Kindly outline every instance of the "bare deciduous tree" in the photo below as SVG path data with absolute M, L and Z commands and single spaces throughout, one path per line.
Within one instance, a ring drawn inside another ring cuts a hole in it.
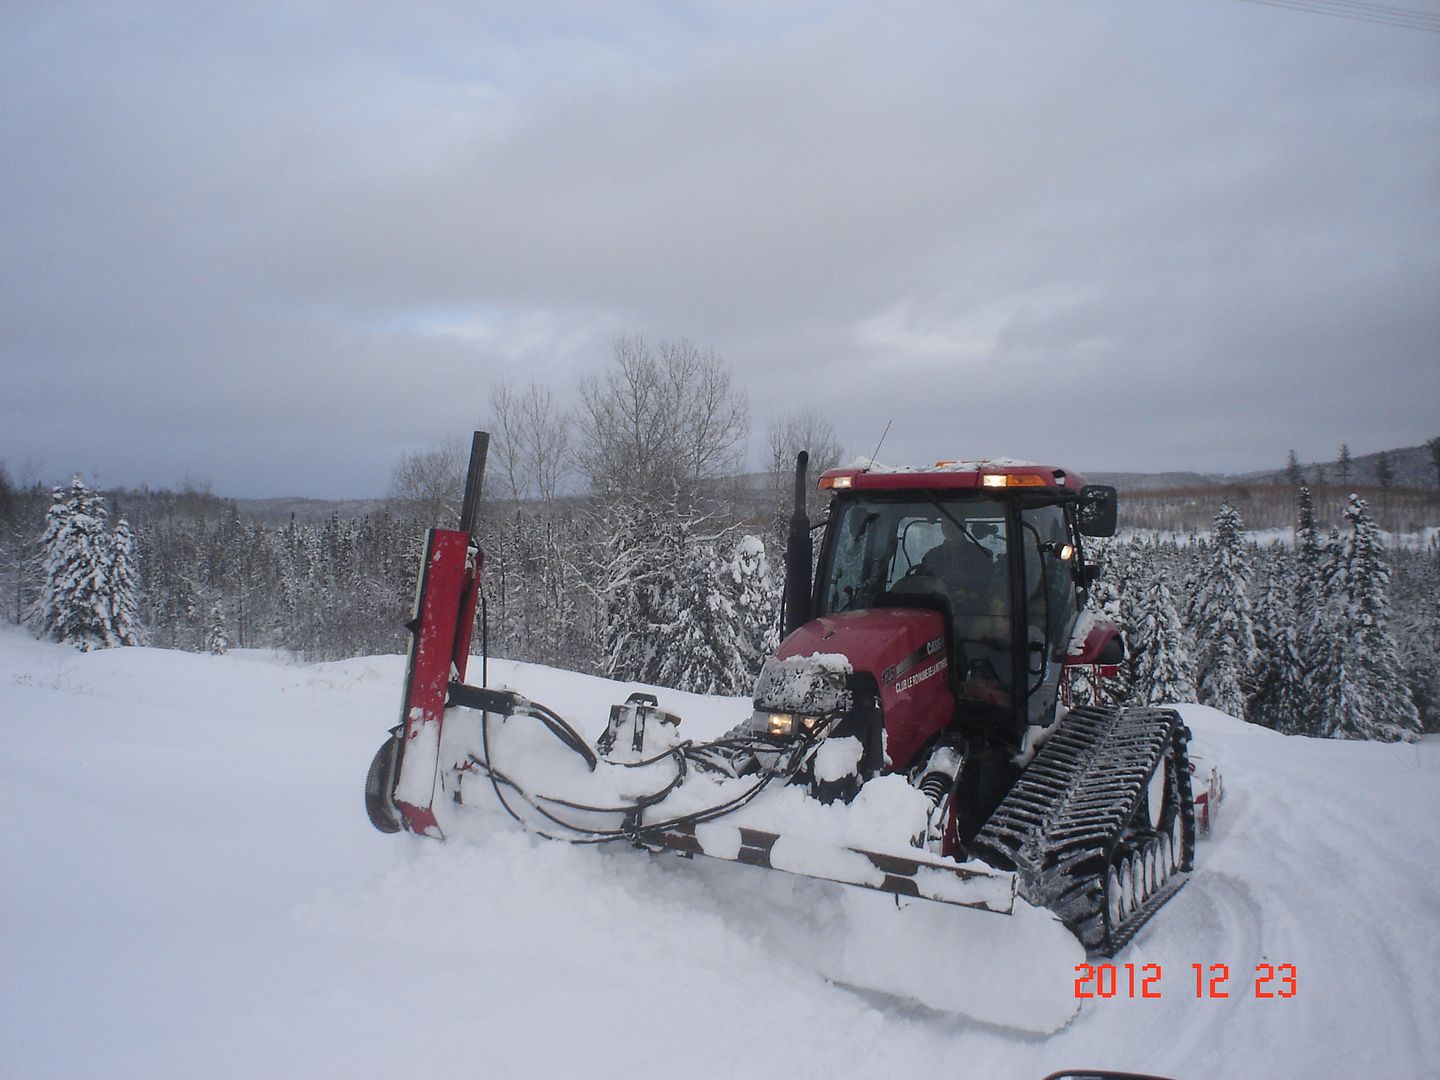
M 1287 480 L 1292 486 L 1299 487 L 1303 482 L 1303 473 L 1295 451 L 1291 449 L 1288 453 L 1285 474 Z
M 744 393 L 734 388 L 728 368 L 713 349 L 701 349 L 685 340 L 675 343 L 662 343 L 660 365 L 665 381 L 667 404 L 677 421 L 673 436 L 676 450 L 684 465 L 684 480 L 697 481 L 711 477 L 734 474 L 741 466 L 749 432 L 748 402 Z
M 406 455 L 395 466 L 392 474 L 391 499 L 399 508 L 432 526 L 454 527 L 459 515 L 463 494 L 465 472 L 468 465 L 468 450 L 458 438 L 427 451 Z
M 819 409 L 812 406 L 775 421 L 770 428 L 768 441 L 770 470 L 788 475 L 800 450 L 808 450 L 811 470 L 816 473 L 839 466 L 843 452 L 830 421 Z
M 601 375 L 588 377 L 581 381 L 578 413 L 579 465 L 596 491 L 657 491 L 674 482 L 684 486 L 739 470 L 749 430 L 748 405 L 744 394 L 733 386 L 730 373 L 718 354 L 685 341 L 661 344 L 658 355 L 640 335 L 617 338 L 610 368 Z
M 525 402 L 525 411 L 528 421 L 530 455 L 533 467 L 533 477 L 538 497 L 546 503 L 553 502 L 560 489 L 573 471 L 571 440 L 571 419 L 567 411 L 560 409 L 551 390 L 532 381 L 527 390 Z
M 529 486 L 529 479 L 525 471 L 521 410 L 520 401 L 509 381 L 497 380 L 491 384 L 489 395 L 490 401 L 489 429 L 491 434 L 489 454 L 495 469 L 503 478 L 509 497 L 517 501 L 523 498 Z
M 510 497 L 516 500 L 537 498 L 546 503 L 552 502 L 571 471 L 570 418 L 560 407 L 552 390 L 532 380 L 518 392 L 509 382 L 499 381 L 492 385 L 490 394 L 491 416 L 491 453 L 506 479 Z
M 809 454 L 809 468 L 812 481 L 809 500 L 811 514 L 817 512 L 822 501 L 812 482 L 822 471 L 839 466 L 843 451 L 829 420 L 817 407 L 811 406 L 772 422 L 768 437 L 768 467 L 771 474 L 775 505 L 787 513 L 791 497 L 793 472 L 798 452 L 805 449 Z

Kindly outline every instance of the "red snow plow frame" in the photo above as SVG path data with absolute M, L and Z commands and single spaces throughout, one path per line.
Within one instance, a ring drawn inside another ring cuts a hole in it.
M 442 836 L 433 807 L 438 782 L 440 741 L 451 681 L 462 682 L 465 677 L 479 594 L 483 556 L 464 531 L 432 529 L 428 535 L 414 621 L 404 690 L 398 767 L 392 798 L 406 828 L 421 835 Z
M 405 828 L 422 835 L 443 836 L 433 810 L 440 769 L 439 752 L 451 680 L 462 683 L 466 675 L 483 570 L 483 554 L 472 539 L 488 449 L 489 433 L 474 433 L 459 530 L 430 529 L 417 585 L 415 616 L 407 626 L 412 636 L 408 653 L 397 759 L 392 775 L 389 794 Z

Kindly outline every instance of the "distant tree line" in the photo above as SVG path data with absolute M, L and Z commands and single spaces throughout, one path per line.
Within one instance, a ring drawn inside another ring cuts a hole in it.
M 1222 506 L 1208 535 L 1180 541 L 1155 535 L 1105 543 L 1100 557 L 1105 568 L 1091 601 L 1122 625 L 1130 648 L 1117 696 L 1135 704 L 1195 701 L 1285 733 L 1393 741 L 1440 729 L 1440 551 L 1434 538 L 1422 549 L 1385 550 L 1366 500 L 1350 496 L 1344 526 L 1324 532 L 1317 525 L 1310 490 L 1300 488 L 1293 546 L 1250 542 L 1235 508 Z
M 567 414 L 544 384 L 492 385 L 487 419 L 493 443 L 479 538 L 485 552 L 483 628 L 492 654 L 695 692 L 746 694 L 778 636 L 779 561 L 794 454 L 806 447 L 818 469 L 838 464 L 842 451 L 826 418 L 813 410 L 784 417 L 769 431 L 770 477 L 757 488 L 737 480 L 750 421 L 747 403 L 716 354 L 684 342 L 653 347 L 640 336 L 619 339 L 609 367 L 582 384 L 578 407 Z M 111 529 L 102 499 L 79 482 L 55 492 L 15 485 L 0 467 L 0 593 L 10 617 L 56 639 L 78 640 L 54 615 L 66 606 L 125 618 L 87 631 L 86 646 L 141 642 L 194 651 L 222 652 L 231 647 L 282 649 L 309 660 L 403 651 L 424 529 L 456 521 L 466 455 L 458 442 L 408 456 L 396 465 L 387 510 L 361 518 L 265 526 L 205 492 L 120 493 Z M 1302 491 L 1294 547 L 1252 542 L 1235 508 L 1223 507 L 1205 537 L 1111 540 L 1097 553 L 1107 569 L 1091 599 L 1122 623 L 1131 646 L 1120 694 L 1130 702 L 1199 700 L 1281 731 L 1346 737 L 1397 738 L 1440 726 L 1440 550 L 1385 550 L 1365 500 L 1347 500 L 1340 529 L 1322 530 L 1310 491 Z
M 1370 484 L 1384 491 L 1405 483 L 1413 487 L 1430 486 L 1429 476 L 1434 475 L 1433 487 L 1440 487 L 1440 434 L 1429 439 L 1420 447 L 1394 452 L 1382 451 L 1356 459 L 1347 443 L 1341 443 L 1333 462 L 1316 462 L 1308 466 L 1302 465 L 1293 449 L 1288 452 L 1283 478 L 1291 485 L 1297 487 L 1303 484 L 1314 486 L 1335 483 L 1342 487 L 1358 484 Z
M 485 551 L 484 634 L 494 654 L 700 692 L 748 693 L 759 665 L 777 641 L 779 588 L 769 563 L 785 516 L 785 484 L 748 488 L 738 479 L 750 426 L 748 405 L 718 355 L 687 342 L 651 344 L 637 336 L 617 340 L 611 365 L 581 385 L 580 404 L 567 415 L 542 384 L 492 386 L 489 418 L 492 451 L 479 539 Z M 97 630 L 84 646 L 145 641 L 161 647 L 217 652 L 233 647 L 285 649 L 307 659 L 402 651 L 425 528 L 455 523 L 467 454 L 458 443 L 407 456 L 395 467 L 388 509 L 360 519 L 268 526 L 241 516 L 233 505 L 203 495 L 180 503 L 151 493 L 121 495 L 138 519 L 130 536 L 135 631 L 122 641 Z M 82 643 L 44 613 L 92 605 L 47 569 L 59 542 L 39 525 L 45 519 L 102 520 L 103 503 L 77 478 L 67 490 L 26 489 L 4 506 L 5 595 L 12 617 L 51 637 Z M 771 455 L 782 465 L 804 446 L 815 447 L 821 468 L 837 463 L 841 449 L 821 415 L 808 411 L 776 422 L 769 433 Z M 98 567 L 86 552 L 67 546 L 65 558 Z M 121 580 L 100 571 L 100 589 Z M 6 478 L 0 500 L 17 494 Z

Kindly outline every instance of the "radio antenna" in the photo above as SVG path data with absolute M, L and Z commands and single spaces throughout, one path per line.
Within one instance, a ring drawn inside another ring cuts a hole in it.
M 888 420 L 879 442 L 871 456 L 870 462 L 866 469 L 873 467 L 875 460 L 893 422 L 893 417 L 892 420 Z

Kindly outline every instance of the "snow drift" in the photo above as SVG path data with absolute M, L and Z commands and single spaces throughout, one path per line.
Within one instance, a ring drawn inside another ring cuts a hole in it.
M 0 627 L 0 796 L 5 874 L 0 890 L 0 1077 L 518 1075 L 560 1077 L 924 1075 L 962 1063 L 974 1075 L 1036 1078 L 1066 1065 L 1133 1069 L 1177 1076 L 1430 1077 L 1440 1062 L 1440 1034 L 1428 1015 L 1440 989 L 1440 743 L 1384 745 L 1286 738 L 1193 705 L 1181 707 L 1205 752 L 1225 770 L 1226 810 L 1191 882 L 1115 961 L 1122 977 L 1114 997 L 1087 1000 L 1067 1028 L 1045 1040 L 845 987 L 843 930 L 829 972 L 810 966 L 808 934 L 850 918 L 850 905 L 889 899 L 740 866 L 651 856 L 616 846 L 580 849 L 531 838 L 500 815 L 466 845 L 375 834 L 360 805 L 364 768 L 397 711 L 403 658 L 389 656 L 302 667 L 263 653 L 198 656 L 143 648 L 80 653 Z M 593 737 L 609 705 L 637 688 L 546 669 L 492 662 L 491 676 L 559 710 Z M 724 731 L 749 704 L 658 691 L 697 736 Z M 1264 965 L 1292 965 L 1298 976 L 1294 997 L 1262 997 Z M 1128 996 L 1124 965 L 1159 967 L 1158 999 Z M 1210 979 L 1225 964 L 1224 997 L 1197 997 L 1194 964 Z M 934 958 L 943 963 L 947 943 L 937 927 Z

